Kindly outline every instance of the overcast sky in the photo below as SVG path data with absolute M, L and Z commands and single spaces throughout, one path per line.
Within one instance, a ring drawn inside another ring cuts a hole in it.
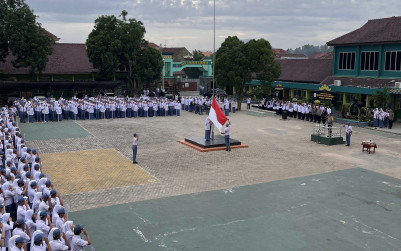
M 358 28 L 364 24 L 370 19 L 382 18 L 400 15 L 399 8 L 400 4 L 399 0 L 254 0 L 216 0 L 216 47 L 217 49 L 226 37 L 236 35 L 241 39 L 264 38 L 270 42 L 274 48 L 295 48 L 305 44 L 322 45 L 328 41 Z M 213 50 L 213 0 L 26 0 L 27 4 L 33 9 L 43 27 L 60 38 L 60 42 L 69 43 L 84 43 L 93 28 L 95 19 L 101 15 L 119 15 L 122 10 L 128 10 L 128 18 L 134 18 L 143 22 L 147 31 L 145 37 L 148 41 L 173 47 L 185 47 L 191 51 L 195 49 L 206 50 Z

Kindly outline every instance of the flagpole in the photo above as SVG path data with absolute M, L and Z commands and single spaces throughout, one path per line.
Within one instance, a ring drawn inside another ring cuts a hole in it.
M 215 0 L 214 1 L 214 37 L 213 42 L 214 40 L 213 47 L 213 92 L 212 90 L 213 97 L 214 99 L 215 83 L 215 52 L 216 54 L 215 47 Z M 212 140 L 214 140 L 214 124 L 211 129 L 212 129 Z

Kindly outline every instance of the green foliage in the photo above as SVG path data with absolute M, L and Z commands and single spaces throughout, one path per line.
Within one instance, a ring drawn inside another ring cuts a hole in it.
M 362 107 L 359 111 L 358 118 L 359 121 L 364 122 L 372 121 L 373 119 L 373 115 L 372 110 L 366 107 Z
M 360 94 L 354 94 L 353 97 L 354 100 L 359 101 L 362 99 L 362 95 Z
M 307 56 L 309 56 L 316 53 L 325 53 L 332 52 L 333 50 L 333 48 L 326 45 L 324 45 L 316 46 L 307 44 L 300 47 L 299 47 L 295 49 L 289 49 L 286 51 L 292 54 L 303 54 Z
M 200 68 L 188 67 L 186 68 L 183 69 L 183 70 L 189 78 L 200 78 L 198 77 L 202 74 L 202 70 Z M 195 61 L 199 61 L 203 60 L 204 56 L 202 52 L 199 50 L 194 50 L 193 53 L 193 60 Z
M 52 46 L 54 43 L 54 39 L 42 28 L 40 24 L 36 22 L 36 17 L 33 12 L 23 0 L 10 0 L 6 1 L 0 1 L 0 61 L 4 62 L 10 51 L 16 58 L 12 61 L 13 67 L 28 67 L 31 73 L 42 73 L 44 70 L 48 61 L 48 57 L 52 52 Z
M 217 80 L 217 84 L 221 87 L 228 86 L 235 89 L 235 94 L 239 109 L 244 96 L 245 83 L 251 81 L 251 76 L 252 72 L 257 72 L 257 78 L 263 83 L 273 82 L 277 78 L 279 77 L 281 70 L 280 64 L 274 61 L 274 56 L 269 42 L 263 39 L 255 40 L 254 38 L 245 44 L 235 36 L 234 37 L 228 36 L 216 53 L 215 72 Z
M 298 99 L 294 97 L 293 99 L 292 97 L 292 102 L 297 102 L 298 100 Z
M 250 96 L 255 97 L 254 100 L 259 100 L 265 98 L 269 96 L 269 92 L 271 88 L 271 86 L 267 84 L 262 84 L 261 86 L 257 86 L 253 88 L 249 91 L 245 94 L 250 97 Z
M 127 19 L 128 12 L 124 10 L 121 14 L 122 19 L 119 19 L 113 15 L 111 16 L 101 16 L 95 20 L 95 25 L 86 42 L 88 56 L 95 68 L 99 69 L 100 73 L 103 78 L 109 79 L 114 75 L 117 70 L 127 72 L 127 80 L 129 89 L 132 91 L 138 87 L 133 85 L 133 80 L 140 82 L 151 82 L 160 78 L 162 63 L 162 59 L 160 54 L 148 48 L 148 42 L 143 38 L 146 31 L 142 22 L 134 19 Z
M 315 99 L 314 104 L 320 104 L 320 100 L 316 100 Z
M 138 56 L 137 61 L 137 69 L 135 72 L 135 79 L 140 82 L 147 84 L 149 84 L 161 78 L 161 73 L 163 65 L 160 54 L 160 51 L 154 48 L 150 47 L 145 47 Z
M 331 101 L 327 100 L 321 100 L 320 103 L 321 104 L 326 107 L 334 108 L 333 107 L 333 105 Z
M 390 96 L 388 93 L 388 88 L 384 88 L 383 91 L 376 91 L 374 95 L 373 93 L 373 98 L 377 107 L 385 109 L 387 109 L 387 108 L 390 103 Z
M 341 111 L 342 117 L 346 118 L 349 114 L 351 104 L 349 103 L 344 103 L 346 104 L 342 104 Z

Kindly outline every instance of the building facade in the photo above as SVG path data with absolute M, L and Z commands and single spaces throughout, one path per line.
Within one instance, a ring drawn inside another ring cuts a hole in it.
M 392 108 L 395 112 L 396 118 L 401 118 L 401 16 L 380 19 L 370 20 L 362 27 L 340 37 L 327 42 L 327 46 L 333 46 L 332 59 L 316 59 L 294 60 L 283 59 L 277 60 L 282 65 L 282 73 L 278 80 L 272 83 L 276 95 L 286 100 L 296 97 L 303 99 L 313 100 L 321 92 L 329 93 L 335 108 L 340 109 L 342 104 L 354 102 L 356 98 L 365 107 L 376 107 L 372 96 L 378 91 L 387 91 L 390 101 L 387 108 Z M 253 81 L 254 85 L 261 84 L 257 81 Z

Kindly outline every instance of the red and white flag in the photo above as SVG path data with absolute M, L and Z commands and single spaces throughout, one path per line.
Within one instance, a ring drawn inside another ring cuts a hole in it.
M 224 125 L 227 120 L 226 116 L 224 114 L 221 110 L 216 100 L 215 101 L 215 97 L 213 97 L 213 99 L 210 110 L 209 114 L 209 118 L 218 129 L 221 132 L 224 127 Z

